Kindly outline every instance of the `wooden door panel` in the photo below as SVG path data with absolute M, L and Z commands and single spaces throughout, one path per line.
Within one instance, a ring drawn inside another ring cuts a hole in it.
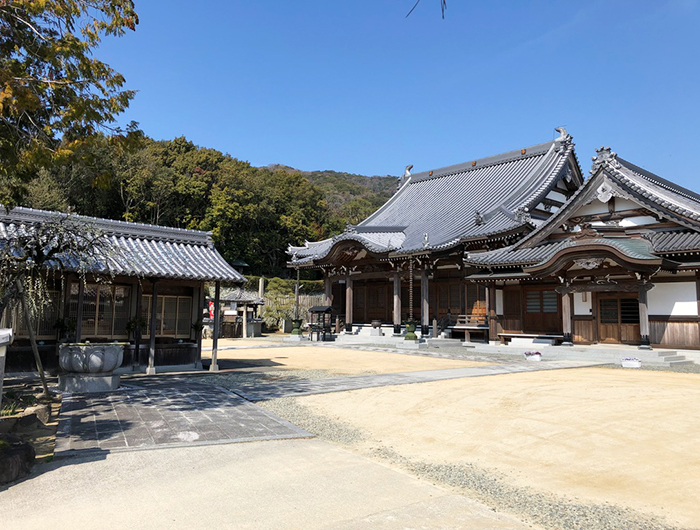
M 607 324 L 599 323 L 599 342 L 606 343 L 619 343 L 619 324 Z
M 638 344 L 641 341 L 640 328 L 639 324 L 620 324 L 620 341 L 623 343 L 634 343 Z

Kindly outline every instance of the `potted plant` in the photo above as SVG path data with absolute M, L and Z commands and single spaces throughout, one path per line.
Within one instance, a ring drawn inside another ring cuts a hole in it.
M 418 338 L 415 332 L 416 330 L 416 323 L 411 320 L 406 322 L 405 326 L 406 330 L 405 340 L 418 340 Z
M 125 331 L 129 334 L 133 334 L 134 338 L 136 331 L 143 331 L 146 325 L 146 320 L 142 317 L 138 316 L 134 316 L 134 317 L 128 320 L 125 325 Z
M 541 361 L 541 353 L 537 351 L 525 351 L 524 354 L 525 359 L 529 361 Z

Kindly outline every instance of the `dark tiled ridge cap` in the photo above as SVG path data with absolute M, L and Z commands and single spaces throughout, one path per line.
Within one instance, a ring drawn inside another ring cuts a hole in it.
M 350 228 L 355 232 L 359 234 L 362 233 L 385 233 L 402 232 L 408 227 L 404 226 L 395 226 L 365 225 L 361 226 L 357 225 L 354 225 Z
M 700 195 L 688 189 L 671 182 L 622 158 L 618 156 L 616 159 L 624 166 L 628 169 L 638 174 L 644 178 L 661 187 L 679 194 L 700 204 Z
M 16 207 L 8 211 L 0 205 L 0 222 L 13 223 L 38 223 L 56 220 L 62 218 L 70 218 L 82 221 L 110 235 L 142 239 L 177 242 L 199 245 L 208 245 L 212 244 L 211 232 L 160 226 L 142 223 L 135 223 L 60 212 L 46 211 L 23 207 Z
M 429 171 L 420 172 L 410 177 L 412 183 L 443 177 L 455 174 L 478 170 L 489 166 L 526 159 L 537 156 L 540 156 L 547 153 L 556 140 L 551 141 L 524 148 L 526 153 L 522 155 L 522 149 L 518 149 L 495 155 L 433 170 L 431 176 Z

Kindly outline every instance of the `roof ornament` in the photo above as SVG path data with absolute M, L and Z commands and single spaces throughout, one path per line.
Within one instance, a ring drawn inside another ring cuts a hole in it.
M 597 197 L 600 202 L 604 203 L 608 203 L 615 194 L 615 191 L 611 185 L 607 182 L 603 182 L 597 189 Z
M 592 168 L 590 171 L 591 174 L 595 173 L 601 165 L 605 164 L 613 169 L 617 169 L 621 167 L 621 165 L 617 160 L 617 154 L 614 152 L 612 152 L 610 147 L 601 146 L 599 149 L 596 149 L 597 156 L 592 157 Z
M 484 224 L 484 220 L 483 217 L 477 209 L 475 212 L 475 224 L 476 226 L 480 226 Z
M 429 246 L 429 237 L 427 231 L 424 235 L 423 248 L 428 248 Z
M 556 132 L 559 132 L 560 136 L 555 139 L 555 151 L 559 151 L 564 148 L 570 145 L 572 141 L 572 137 L 563 126 L 554 128 Z
M 532 220 L 527 207 L 520 206 L 515 211 L 515 220 L 520 223 L 530 223 Z
M 356 227 L 349 222 L 347 222 L 344 232 L 349 234 L 352 233 L 356 233 Z
M 397 186 L 396 191 L 398 191 L 401 187 L 404 182 L 411 176 L 411 171 L 414 165 L 410 164 L 405 167 L 405 168 L 403 176 L 398 179 L 397 180 Z

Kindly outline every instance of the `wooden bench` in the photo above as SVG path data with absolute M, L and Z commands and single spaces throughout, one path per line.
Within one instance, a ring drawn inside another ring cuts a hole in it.
M 456 323 L 448 326 L 448 329 L 455 331 L 460 331 L 465 333 L 465 341 L 470 342 L 471 340 L 471 334 L 475 332 L 483 334 L 483 342 L 488 344 L 489 336 L 489 332 L 488 315 L 458 315 L 457 318 Z
M 545 341 L 550 341 L 552 344 L 563 341 L 564 336 L 560 334 L 538 333 L 526 333 L 514 332 L 510 333 L 506 332 L 497 333 L 502 343 L 506 344 L 514 338 L 528 338 L 533 340 L 533 342 L 539 339 Z

